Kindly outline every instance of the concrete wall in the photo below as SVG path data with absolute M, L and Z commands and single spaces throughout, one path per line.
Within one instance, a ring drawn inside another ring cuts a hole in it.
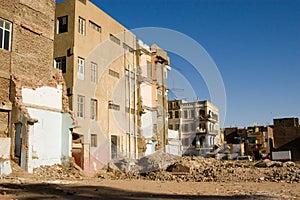
M 10 157 L 11 140 L 11 138 L 0 138 L 0 159 L 9 159 Z
M 71 122 L 66 115 L 62 113 L 32 108 L 28 108 L 29 115 L 38 120 L 38 122 L 31 126 L 29 133 L 28 160 L 28 171 L 31 172 L 35 168 L 44 165 L 49 165 L 66 163 L 71 155 L 71 147 L 70 143 L 71 139 L 71 134 L 67 127 L 70 128 L 71 124 L 66 125 L 66 123 Z M 69 120 L 66 122 L 64 122 L 65 119 Z

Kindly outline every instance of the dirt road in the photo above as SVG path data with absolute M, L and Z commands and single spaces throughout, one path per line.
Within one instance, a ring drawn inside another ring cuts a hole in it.
M 131 200 L 142 199 L 151 200 L 191 199 L 300 199 L 300 183 L 295 183 L 291 184 L 285 183 L 260 183 L 248 182 L 236 183 L 232 182 L 226 183 L 210 182 L 206 183 L 202 182 L 166 182 L 142 180 L 104 180 L 96 179 L 74 180 L 58 180 L 47 181 L 27 179 L 4 179 L 0 181 L 0 199 L 82 199 L 110 199 Z

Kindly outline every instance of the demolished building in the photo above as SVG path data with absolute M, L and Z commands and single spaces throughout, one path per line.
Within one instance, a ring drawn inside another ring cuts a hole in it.
M 1 103 L 0 112 L 1 117 L 0 126 L 0 136 L 4 138 L 10 138 L 10 158 L 14 159 L 22 168 L 29 172 L 33 172 L 33 169 L 42 165 L 47 165 L 67 163 L 71 153 L 71 130 L 73 122 L 68 106 L 68 100 L 66 97 L 66 87 L 61 73 L 53 68 L 54 15 L 55 9 L 55 2 L 51 0 L 34 1 L 28 0 L 14 0 L 8 1 L 0 0 L 0 40 L 0 77 L 1 91 L 0 98 Z

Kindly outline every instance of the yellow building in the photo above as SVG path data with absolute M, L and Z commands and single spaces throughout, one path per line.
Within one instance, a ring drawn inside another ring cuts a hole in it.
M 133 158 L 137 156 L 137 118 L 136 114 L 137 96 L 135 91 L 137 87 L 136 52 L 136 38 L 134 34 L 129 31 L 123 26 L 101 10 L 88 0 L 70 0 L 56 4 L 56 17 L 54 56 L 55 62 L 54 67 L 62 71 L 66 82 L 68 95 L 70 102 L 70 107 L 77 121 L 73 136 L 78 136 L 81 142 L 74 147 L 73 151 L 76 162 L 83 167 L 86 172 L 92 172 L 100 168 L 110 160 L 120 156 L 125 156 Z

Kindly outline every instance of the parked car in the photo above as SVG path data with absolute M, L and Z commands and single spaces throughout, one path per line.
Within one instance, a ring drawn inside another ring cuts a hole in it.
M 250 156 L 237 156 L 237 161 L 253 161 L 252 157 Z

